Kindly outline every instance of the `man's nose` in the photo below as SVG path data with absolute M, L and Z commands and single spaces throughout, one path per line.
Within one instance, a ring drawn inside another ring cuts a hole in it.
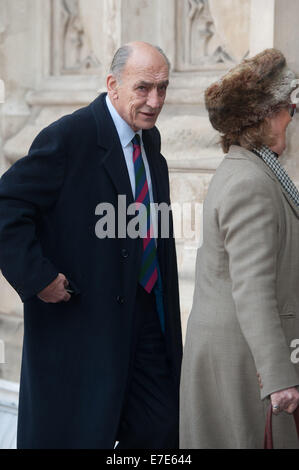
M 157 89 L 152 89 L 149 93 L 148 95 L 147 104 L 150 107 L 154 109 L 159 108 L 161 105 L 161 100 L 158 93 Z

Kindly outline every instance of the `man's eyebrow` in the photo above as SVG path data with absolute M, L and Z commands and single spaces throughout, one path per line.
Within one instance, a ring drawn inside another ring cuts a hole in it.
M 169 80 L 165 80 L 161 82 L 160 81 L 158 85 L 163 85 L 168 86 L 169 84 Z
M 154 83 L 145 81 L 140 81 L 136 83 L 136 86 L 140 86 L 151 87 L 155 84 Z M 157 86 L 162 86 L 160 85 L 168 86 L 169 84 L 169 80 L 163 80 L 165 81 L 158 82 Z

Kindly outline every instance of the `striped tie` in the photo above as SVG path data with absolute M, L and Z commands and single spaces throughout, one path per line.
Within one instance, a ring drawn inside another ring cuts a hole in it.
M 146 219 L 141 220 L 140 224 L 146 224 L 146 227 L 139 227 L 141 233 L 147 233 L 143 240 L 143 250 L 141 268 L 139 279 L 140 283 L 149 294 L 151 292 L 158 278 L 156 245 L 155 240 L 151 235 L 153 234 L 153 229 L 150 211 L 150 201 L 148 185 L 146 177 L 146 173 L 142 156 L 140 142 L 140 137 L 137 133 L 132 140 L 133 146 L 133 157 L 135 176 L 135 182 L 136 186 L 135 195 L 135 201 L 138 207 L 139 204 L 143 204 L 146 209 Z M 145 232 L 141 228 L 146 228 Z

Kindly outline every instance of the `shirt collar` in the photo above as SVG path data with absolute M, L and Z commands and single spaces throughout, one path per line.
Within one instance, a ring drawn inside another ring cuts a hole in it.
M 139 134 L 142 143 L 142 129 L 135 133 L 131 127 L 128 124 L 119 114 L 111 102 L 111 101 L 107 93 L 106 98 L 106 102 L 107 106 L 112 118 L 120 139 L 121 144 L 123 148 L 127 147 L 131 142 L 135 135 L 135 134 Z

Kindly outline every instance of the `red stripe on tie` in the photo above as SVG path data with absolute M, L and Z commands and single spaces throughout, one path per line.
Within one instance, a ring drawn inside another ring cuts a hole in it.
M 145 205 L 147 217 L 142 219 L 142 227 L 147 230 L 146 235 L 143 239 L 143 251 L 141 263 L 141 269 L 140 274 L 146 271 L 143 277 L 143 280 L 139 278 L 140 283 L 149 294 L 158 280 L 157 258 L 155 241 L 153 234 L 153 226 L 152 221 L 149 217 L 150 204 L 150 200 L 148 184 L 146 177 L 146 172 L 143 161 L 140 143 L 140 137 L 136 134 L 132 140 L 133 148 L 133 158 L 136 187 L 135 202 L 136 210 L 140 209 L 141 204 Z M 142 183 L 145 182 L 141 190 L 137 192 Z M 144 223 L 151 225 L 148 229 L 146 224 Z M 151 261 L 150 267 L 147 264 Z M 137 185 L 137 176 L 139 177 Z M 150 252 L 148 254 L 145 250 Z
M 153 230 L 153 226 L 151 225 L 147 233 L 147 235 L 148 236 L 144 237 L 143 241 L 143 245 L 144 249 L 144 251 L 153 237 L 151 237 L 151 230 Z
M 133 162 L 135 163 L 138 158 L 141 154 L 140 147 L 134 145 L 133 158 Z
M 136 200 L 137 203 L 141 203 L 143 202 L 145 198 L 148 193 L 148 185 L 146 180 L 144 184 L 144 185 Z
M 153 273 L 146 285 L 145 287 L 144 287 L 147 292 L 150 293 L 158 278 L 157 268 L 155 268 Z

